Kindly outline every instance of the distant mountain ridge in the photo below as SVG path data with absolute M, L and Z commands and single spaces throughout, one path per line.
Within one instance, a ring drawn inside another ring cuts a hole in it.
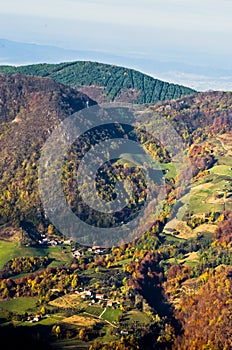
M 193 89 L 180 85 L 169 83 L 159 80 L 135 70 L 118 66 L 88 61 L 76 61 L 74 62 L 66 62 L 58 64 L 37 64 L 25 66 L 0 66 L 0 71 L 7 74 L 20 73 L 22 74 L 54 78 L 58 82 L 79 90 L 85 93 L 98 102 L 109 102 L 113 101 L 117 102 L 140 103 L 154 104 L 159 101 L 175 99 L 188 95 L 196 93 Z
M 66 49 L 50 45 L 41 45 L 33 43 L 25 43 L 8 40 L 0 38 L 0 64 L 14 64 L 19 65 L 45 62 L 50 63 L 55 63 L 64 61 L 84 59 L 84 58 L 89 57 L 89 59 L 96 59 L 102 57 L 104 57 L 104 53 L 96 52 L 92 51 L 74 50 Z
M 100 62 L 108 64 L 113 64 L 137 70 L 149 75 L 160 80 L 166 81 L 181 85 L 188 86 L 199 91 L 207 91 L 210 89 L 228 91 L 232 90 L 231 83 L 231 66 L 227 64 L 219 67 L 211 62 L 201 62 L 200 66 L 194 59 L 184 59 L 184 57 L 176 59 L 170 56 L 170 59 L 164 59 L 161 52 L 154 52 L 153 55 L 145 55 L 123 52 L 118 53 L 107 51 L 100 51 L 88 49 L 81 49 L 74 47 L 70 49 L 49 45 L 43 45 L 35 43 L 31 43 L 19 42 L 0 38 L 0 64 L 5 65 L 19 65 L 43 63 L 57 63 L 77 61 L 85 61 Z

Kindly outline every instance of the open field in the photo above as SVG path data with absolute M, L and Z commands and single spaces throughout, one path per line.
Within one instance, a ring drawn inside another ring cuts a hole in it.
M 178 173 L 178 165 L 173 163 L 162 163 L 164 164 L 160 164 L 161 169 L 165 171 L 165 175 L 163 175 L 167 178 L 175 178 Z
M 100 306 L 91 305 L 87 305 L 85 308 L 85 312 L 89 314 L 94 316 L 95 317 L 99 317 L 102 313 L 105 310 Z
M 195 237 L 195 234 L 192 229 L 188 226 L 186 222 L 180 220 L 174 219 L 173 218 L 165 227 L 165 228 L 164 232 L 172 234 L 172 231 L 175 230 L 179 233 L 176 236 L 179 238 L 186 239 L 190 238 Z
M 71 254 L 67 251 L 66 253 L 62 251 L 61 246 L 47 247 L 48 248 L 40 247 L 29 247 L 23 246 L 18 242 L 8 242 L 0 240 L 0 268 L 2 268 L 4 264 L 8 261 L 13 258 L 20 257 L 28 257 L 32 256 L 36 257 L 41 256 L 47 256 L 54 261 L 48 266 L 58 266 L 64 264 L 70 264 L 72 260 Z
M 198 252 L 193 252 L 186 254 L 185 258 L 180 262 L 183 263 L 184 263 L 192 266 L 197 264 L 198 262 Z
M 131 262 L 132 258 L 128 258 L 126 259 L 120 260 L 112 263 L 112 267 L 119 267 L 117 268 L 123 267 Z
M 102 319 L 110 322 L 113 323 L 113 322 L 118 320 L 118 318 L 121 314 L 122 313 L 120 309 L 115 309 L 107 308 L 105 312 L 103 313 L 102 318 Z
M 187 239 L 197 237 L 198 234 L 204 234 L 206 233 L 213 234 L 215 230 L 216 226 L 217 225 L 206 223 L 202 224 L 193 229 L 187 225 L 188 224 L 184 221 L 179 221 L 175 219 L 174 219 L 168 223 L 165 227 L 164 233 L 165 232 L 172 235 L 173 235 L 172 230 L 175 230 L 176 230 L 178 234 L 176 236 L 175 231 L 174 232 L 175 236 L 180 239 Z
M 56 307 L 68 309 L 66 308 L 76 308 L 80 306 L 81 304 L 80 298 L 76 295 L 78 294 L 72 293 L 74 294 L 68 294 L 61 297 L 55 299 L 49 302 L 49 304 Z
M 231 210 L 232 208 L 232 197 L 225 199 L 226 206 L 224 203 L 224 198 L 217 198 L 220 193 L 228 192 L 232 192 L 230 183 L 230 179 L 232 179 L 232 172 L 229 166 L 223 165 L 219 165 L 212 168 L 209 174 L 206 178 L 200 179 L 192 186 L 190 193 L 183 196 L 178 201 L 181 205 L 176 215 L 176 218 L 179 222 L 181 220 L 186 212 L 191 212 L 192 214 L 196 214 L 207 213 L 213 211 L 223 211 L 225 208 Z
M 221 155 L 218 162 L 210 169 L 206 175 L 198 178 L 192 185 L 190 194 L 184 195 L 179 201 L 181 204 L 174 219 L 170 220 L 163 231 L 171 242 L 171 235 L 179 239 L 188 239 L 196 237 L 200 234 L 211 238 L 214 233 L 216 226 L 215 224 L 207 223 L 202 224 L 193 229 L 187 225 L 183 216 L 188 213 L 191 217 L 212 212 L 221 212 L 226 209 L 231 210 L 232 208 L 232 195 L 231 197 L 232 189 L 232 161 L 231 157 Z M 199 263 L 198 258 L 198 254 L 194 252 L 187 254 L 182 260 L 178 259 L 178 263 L 185 263 L 192 267 L 193 267 Z M 217 141 L 220 148 L 221 154 L 224 152 L 226 155 L 228 150 L 223 149 L 221 142 L 215 140 L 215 148 Z M 232 150 L 232 137 L 231 139 L 231 143 L 226 145 L 223 143 L 224 146 Z M 176 261 L 173 257 L 169 262 L 172 263 L 176 263 Z
M 196 235 L 200 233 L 210 233 L 212 235 L 214 233 L 217 226 L 218 225 L 212 224 L 204 223 L 206 224 L 202 224 L 197 227 L 193 229 L 194 234 Z
M 0 239 L 0 268 L 9 260 L 15 257 L 20 256 L 21 252 L 21 250 L 19 244 L 15 242 L 11 242 L 1 241 Z
M 94 325 L 98 322 L 100 322 L 101 321 L 94 318 L 81 316 L 79 315 L 74 315 L 63 319 L 62 322 L 65 323 L 66 323 L 81 327 L 89 327 Z
M 223 211 L 225 208 L 224 202 L 224 198 L 218 198 L 218 194 L 220 193 L 224 194 L 228 189 L 230 185 L 228 180 L 229 176 L 224 174 L 225 175 L 220 175 L 215 172 L 224 172 L 224 173 L 228 171 L 228 167 L 222 166 L 215 167 L 211 171 L 213 175 L 212 181 L 192 188 L 191 195 L 188 205 L 188 210 L 196 214 L 199 213 L 204 213 L 212 211 Z M 226 206 L 231 206 L 232 201 L 230 197 L 225 200 Z
M 142 324 L 149 324 L 151 321 L 150 317 L 143 312 L 136 310 L 132 310 L 128 312 L 123 316 L 123 322 L 125 322 L 129 324 L 133 324 L 135 322 Z
M 9 300 L 1 300 L 0 303 L 0 308 L 11 312 L 15 312 L 21 314 L 22 314 L 29 310 L 37 308 L 36 307 L 37 299 L 32 297 L 20 297 L 22 298 L 18 298 Z
M 227 165 L 215 165 L 211 170 L 210 168 L 210 173 L 213 174 L 219 175 L 232 176 L 232 173 L 231 166 Z

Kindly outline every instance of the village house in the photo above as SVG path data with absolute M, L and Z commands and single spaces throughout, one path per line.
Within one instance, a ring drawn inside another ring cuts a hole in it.
M 83 290 L 85 291 L 77 291 L 74 293 L 79 294 L 77 295 L 84 299 L 86 298 L 90 298 L 93 297 L 93 292 L 88 290 Z
M 79 258 L 82 254 L 80 251 L 76 250 L 72 252 L 72 256 L 75 258 Z
M 92 249 L 92 251 L 96 254 L 104 253 L 104 250 L 99 246 L 93 246 Z
M 107 302 L 106 306 L 108 307 L 112 307 L 113 305 L 113 301 L 111 300 L 107 300 Z
M 104 298 L 104 294 L 102 294 L 96 293 L 96 294 L 95 298 L 99 300 L 103 300 Z
M 65 240 L 64 239 L 63 244 L 67 245 L 71 245 L 72 241 L 71 243 L 71 240 Z
M 27 321 L 31 322 L 29 323 L 39 322 L 41 319 L 42 318 L 41 315 L 36 315 L 34 316 L 28 316 Z

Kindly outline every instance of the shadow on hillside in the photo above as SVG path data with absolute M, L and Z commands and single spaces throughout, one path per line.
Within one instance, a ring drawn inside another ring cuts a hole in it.
M 51 335 L 50 330 L 47 326 L 23 327 L 18 326 L 14 327 L 12 324 L 7 326 L 1 326 L 0 329 L 1 349 L 4 350 L 6 349 L 9 350 L 21 349 L 26 350 L 52 350 L 52 348 L 49 344 L 49 339 L 48 339 Z

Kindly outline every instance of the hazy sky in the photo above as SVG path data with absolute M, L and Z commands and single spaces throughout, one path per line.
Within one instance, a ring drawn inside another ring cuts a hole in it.
M 193 87 L 203 89 L 213 88 L 232 89 L 232 0 L 35 0 L 0 0 L 0 38 L 17 41 L 57 46 L 69 49 L 78 50 L 102 51 L 117 55 L 143 59 L 139 70 L 165 80 L 187 84 Z M 177 62 L 180 68 L 167 70 L 166 74 L 157 70 L 157 61 L 169 62 L 168 66 L 173 67 Z M 184 72 L 183 65 L 195 66 Z M 146 59 L 151 59 L 153 64 L 145 66 Z M 228 71 L 215 73 L 217 68 Z
M 167 59 L 191 60 L 200 64 L 208 61 L 215 65 L 230 65 L 232 53 L 231 39 L 232 35 L 232 0 L 226 0 L 91 0 L 41 0 L 37 1 L 29 0 L 0 0 L 0 25 L 1 37 L 13 40 L 56 45 L 67 48 L 78 49 L 103 50 L 118 53 L 145 55 Z

